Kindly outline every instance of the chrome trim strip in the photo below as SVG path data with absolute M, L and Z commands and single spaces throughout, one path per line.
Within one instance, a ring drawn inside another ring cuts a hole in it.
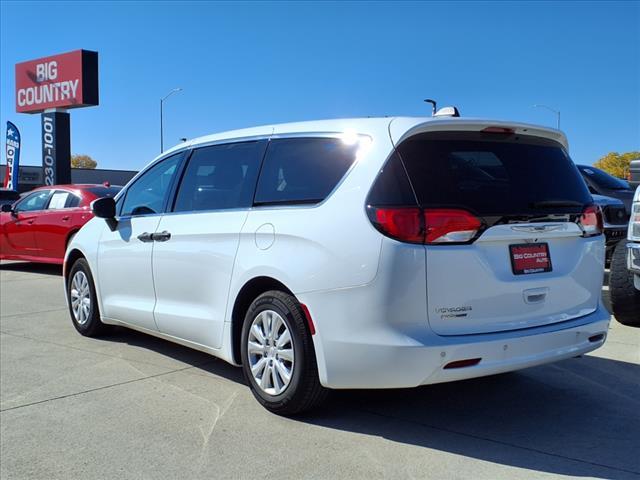
M 527 226 L 511 226 L 510 228 L 514 231 L 518 232 L 537 233 L 549 232 L 561 229 L 564 226 L 561 224 L 555 224 L 553 225 Z
M 191 143 L 188 148 L 193 149 L 204 147 L 224 144 L 243 143 L 255 141 L 266 140 L 272 138 L 272 134 L 264 135 L 259 135 L 243 137 L 238 137 L 228 138 L 216 140 L 204 141 L 197 143 Z

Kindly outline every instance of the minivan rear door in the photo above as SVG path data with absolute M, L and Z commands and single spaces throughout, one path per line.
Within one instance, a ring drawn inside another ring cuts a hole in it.
M 442 335 L 474 334 L 519 329 L 559 322 L 591 313 L 597 308 L 602 280 L 604 247 L 601 235 L 587 239 L 579 222 L 584 211 L 593 201 L 578 171 L 561 144 L 547 138 L 517 133 L 511 130 L 489 128 L 484 131 L 456 131 L 419 133 L 403 141 L 397 148 L 420 206 L 426 211 L 447 212 L 464 210 L 479 219 L 482 226 L 472 240 L 456 237 L 426 242 L 428 320 L 433 330 Z

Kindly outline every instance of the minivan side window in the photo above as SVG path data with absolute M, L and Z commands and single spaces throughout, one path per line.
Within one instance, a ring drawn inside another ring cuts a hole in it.
M 394 151 L 381 170 L 373 185 L 366 202 L 370 205 L 379 207 L 384 206 L 417 206 L 417 201 L 406 172 L 398 153 Z
M 179 162 L 182 157 L 182 152 L 162 160 L 150 168 L 139 177 L 126 191 L 121 213 L 122 216 L 133 216 L 160 213 L 162 213 L 164 206 L 171 183 L 177 169 Z
M 253 195 L 260 164 L 264 150 L 264 143 L 255 141 L 211 146 L 196 149 L 192 154 L 185 171 L 179 187 L 173 211 L 178 212 L 229 209 L 234 208 L 247 208 L 252 205 Z
M 355 160 L 358 145 L 348 145 L 340 138 L 289 138 L 287 139 L 275 139 L 270 142 L 265 160 L 259 177 L 254 203 L 258 205 L 283 204 L 312 204 L 322 202 L 341 180 Z

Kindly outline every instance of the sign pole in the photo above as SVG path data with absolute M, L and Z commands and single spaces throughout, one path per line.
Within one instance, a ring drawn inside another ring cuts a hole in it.
M 44 181 L 44 185 L 71 184 L 71 159 L 70 136 L 70 115 L 66 111 L 58 109 L 50 109 L 41 114 L 42 124 L 42 152 Z

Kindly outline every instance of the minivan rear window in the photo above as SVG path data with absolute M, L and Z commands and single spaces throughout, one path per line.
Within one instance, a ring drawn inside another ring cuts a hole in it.
M 341 180 L 355 160 L 357 145 L 348 145 L 340 138 L 289 138 L 287 139 L 275 139 L 270 142 L 265 160 L 260 175 L 254 201 L 255 205 L 288 204 L 312 204 L 322 202 Z
M 585 205 L 593 202 L 582 177 L 562 146 L 554 141 L 538 137 L 477 132 L 440 132 L 421 134 L 411 137 L 397 147 L 419 204 L 424 207 L 435 208 L 462 208 L 480 216 L 530 215 L 556 213 L 579 213 Z

